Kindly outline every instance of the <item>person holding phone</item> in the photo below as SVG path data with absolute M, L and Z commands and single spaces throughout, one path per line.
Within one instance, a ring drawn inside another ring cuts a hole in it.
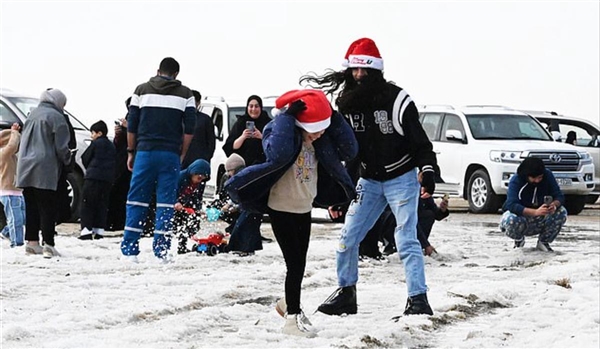
M 526 158 L 519 166 L 516 174 L 511 177 L 508 188 L 507 199 L 503 206 L 504 213 L 500 223 L 501 230 L 508 236 L 513 239 L 515 248 L 522 248 L 525 244 L 525 236 L 538 236 L 537 249 L 546 252 L 552 252 L 553 250 L 550 245 L 558 235 L 567 218 L 567 211 L 563 206 L 564 196 L 560 189 L 552 172 L 546 168 L 542 160 L 538 158 Z
M 222 149 L 229 158 L 234 152 L 242 157 L 246 166 L 262 163 L 266 160 L 262 145 L 263 129 L 271 120 L 267 113 L 263 110 L 263 101 L 258 95 L 252 95 L 247 99 L 246 111 L 244 115 L 239 116 L 237 120 L 232 127 L 231 131 Z M 260 228 L 263 214 L 244 211 L 240 215 L 231 233 L 231 235 L 236 237 L 231 247 L 231 251 L 242 257 L 254 255 L 255 251 L 262 250 L 262 242 L 271 240 L 261 236 Z

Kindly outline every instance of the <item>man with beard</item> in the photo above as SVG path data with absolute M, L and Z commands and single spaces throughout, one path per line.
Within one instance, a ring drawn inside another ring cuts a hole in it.
M 417 222 L 417 208 L 421 185 L 427 193 L 433 194 L 435 188 L 434 173 L 436 158 L 429 140 L 420 123 L 416 106 L 406 91 L 383 78 L 383 61 L 374 40 L 363 38 L 352 43 L 345 56 L 345 70 L 326 74 L 322 76 L 306 75 L 299 80 L 313 87 L 318 85 L 331 95 L 340 90 L 335 102 L 353 129 L 359 144 L 360 178 L 357 184 L 357 198 L 350 204 L 337 248 L 337 274 L 339 287 L 317 310 L 329 315 L 355 314 L 357 310 L 356 287 L 358 276 L 359 244 L 384 210 L 385 206 L 389 204 L 396 219 L 395 241 L 405 269 L 408 297 L 404 314 L 433 314 L 427 298 L 423 256 L 416 230 Z M 417 166 L 423 179 L 419 185 Z M 333 217 L 337 216 L 337 212 L 332 212 Z

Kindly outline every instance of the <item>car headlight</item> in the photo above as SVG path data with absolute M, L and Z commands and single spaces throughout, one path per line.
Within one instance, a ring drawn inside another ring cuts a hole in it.
M 588 164 L 592 163 L 592 159 L 589 153 L 584 151 L 578 152 L 579 155 L 581 160 L 581 164 Z
M 498 151 L 494 150 L 496 151 L 490 151 L 490 160 L 494 162 L 510 162 L 519 163 L 521 160 L 521 156 L 522 152 L 518 151 Z

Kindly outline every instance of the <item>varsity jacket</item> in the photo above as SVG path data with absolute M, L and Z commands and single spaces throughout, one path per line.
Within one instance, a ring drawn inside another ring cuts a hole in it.
M 419 121 L 419 115 L 415 104 L 407 93 L 402 89 L 392 84 L 387 85 L 394 93 L 390 94 L 392 97 L 378 108 L 365 108 L 361 110 L 347 110 L 342 111 L 348 122 L 352 127 L 359 145 L 360 177 L 382 181 L 395 178 L 417 167 L 422 171 L 433 171 L 436 166 L 436 157 L 431 144 Z
M 300 128 L 295 125 L 295 118 L 290 115 L 283 113 L 279 115 L 264 128 L 262 145 L 266 156 L 266 162 L 247 167 L 228 180 L 225 185 L 226 190 L 234 202 L 241 204 L 242 208 L 251 212 L 266 213 L 268 209 L 267 203 L 271 188 L 295 162 L 301 150 L 302 140 Z M 338 204 L 343 204 L 355 198 L 356 194 L 352 180 L 343 166 L 341 161 L 349 161 L 357 155 L 357 143 L 352 131 L 339 113 L 334 113 L 331 118 L 331 123 L 321 137 L 313 142 L 316 157 L 318 161 L 317 195 L 312 203 L 314 207 L 326 207 Z
M 184 133 L 192 136 L 194 129 L 196 116 L 195 111 L 195 100 L 190 89 L 182 85 L 180 81 L 160 76 L 154 76 L 147 82 L 140 85 L 136 88 L 131 100 L 129 111 L 127 132 L 136 134 L 136 150 L 141 151 L 159 150 L 180 153 Z

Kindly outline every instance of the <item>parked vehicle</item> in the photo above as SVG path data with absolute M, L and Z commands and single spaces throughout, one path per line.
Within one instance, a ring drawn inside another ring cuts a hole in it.
M 470 211 L 476 213 L 497 212 L 505 200 L 509 181 L 522 160 L 527 157 L 537 157 L 542 159 L 547 167 L 552 170 L 566 198 L 565 206 L 570 214 L 578 214 L 583 210 L 587 197 L 594 188 L 594 167 L 590 154 L 567 144 L 555 142 L 546 129 L 534 118 L 526 113 L 499 106 L 472 106 L 460 107 L 427 105 L 419 107 L 421 123 L 433 145 L 441 172 L 441 183 L 436 185 L 436 195 L 448 194 L 468 200 Z
M 84 168 L 81 160 L 81 156 L 91 141 L 89 128 L 67 111 L 65 109 L 65 114 L 69 116 L 70 121 L 74 128 L 77 140 L 77 150 L 76 163 L 72 172 L 68 174 L 67 180 L 70 192 L 71 202 L 71 221 L 76 222 L 79 218 L 79 211 L 83 184 Z M 26 96 L 7 89 L 0 89 L 0 129 L 9 129 L 14 122 L 19 123 L 22 127 L 31 110 L 37 107 L 39 103 L 39 99 L 35 97 Z M 3 215 L 3 210 L 0 210 L 0 215 Z
M 224 165 L 227 158 L 222 148 L 226 140 L 233 125 L 239 116 L 243 115 L 246 111 L 246 100 L 226 100 L 222 97 L 207 96 L 203 98 L 200 108 L 200 111 L 210 116 L 215 126 L 215 133 L 216 141 L 215 152 L 211 161 L 211 180 L 207 182 L 205 194 L 211 195 L 218 193 L 218 189 L 221 188 L 222 183 L 219 183 L 225 172 Z M 268 96 L 263 98 L 263 108 L 271 118 L 271 112 L 275 105 L 275 100 L 278 96 Z
M 595 167 L 594 180 L 595 186 L 593 192 L 588 197 L 587 203 L 595 203 L 598 199 L 600 195 L 600 127 L 587 120 L 559 114 L 555 112 L 535 111 L 524 111 L 528 114 L 536 118 L 553 136 L 556 141 L 565 142 L 568 132 L 576 132 L 576 148 L 581 151 L 587 151 L 591 156 Z

